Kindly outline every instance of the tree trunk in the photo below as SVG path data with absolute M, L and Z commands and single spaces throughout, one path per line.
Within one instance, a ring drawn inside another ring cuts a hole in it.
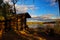
M 16 10 L 15 5 L 14 3 L 14 14 L 16 14 Z

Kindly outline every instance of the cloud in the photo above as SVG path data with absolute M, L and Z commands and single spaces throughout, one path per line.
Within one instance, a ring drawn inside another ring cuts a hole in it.
M 50 2 L 50 6 L 54 6 L 56 4 L 56 0 L 46 0 L 46 2 Z
M 33 11 L 34 10 L 39 8 L 34 6 L 36 5 L 21 5 L 23 4 L 20 5 L 16 4 L 15 7 L 16 5 L 16 9 L 17 13 L 23 13 L 28 11 L 29 10 Z M 11 0 L 4 0 L 4 3 L 8 2 L 9 4 L 13 6 L 13 2 L 12 4 Z
M 46 19 L 50 19 L 55 15 L 51 14 L 47 14 L 41 15 L 36 15 L 32 13 L 31 12 L 31 17 L 34 18 L 41 18 Z
M 39 8 L 34 5 L 28 5 L 27 7 L 31 10 L 34 10 Z
M 5 0 L 2 2 L 6 3 L 7 2 L 11 2 L 11 0 Z
M 2 2 L 6 3 L 6 2 L 10 4 L 11 5 L 12 5 L 14 4 L 10 1 L 12 0 L 5 0 Z
M 57 0 L 51 0 L 51 4 L 49 5 L 53 6 L 57 3 L 55 1 Z
M 23 5 L 15 5 L 16 7 L 17 12 L 24 13 L 22 12 L 27 12 L 28 8 L 27 6 Z
M 41 18 L 46 19 L 50 19 L 55 15 L 51 14 L 46 14 L 48 15 L 44 15 L 40 16 Z
M 36 9 L 38 9 L 33 5 L 17 5 L 16 3 L 15 7 L 16 5 L 16 9 L 18 13 L 23 13 L 29 11 L 27 10 L 32 10 L 32 11 Z
M 31 17 L 37 17 L 37 15 L 31 14 Z
M 17 13 L 24 13 L 28 11 L 28 10 L 32 10 L 32 11 L 38 8 L 34 6 L 36 5 L 21 5 L 23 4 L 20 5 L 16 4 L 15 7 L 16 5 L 16 9 Z M 13 2 L 12 4 L 11 0 L 4 0 L 4 3 L 8 2 L 9 4 L 13 6 Z

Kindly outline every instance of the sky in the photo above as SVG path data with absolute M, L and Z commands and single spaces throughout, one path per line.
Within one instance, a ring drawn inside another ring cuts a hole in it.
M 51 15 L 58 16 L 59 12 L 58 7 L 58 3 L 55 3 L 55 0 L 34 0 L 34 3 L 33 0 L 28 1 L 30 0 L 23 0 L 23 2 L 21 3 L 18 2 L 17 4 L 21 5 L 21 4 L 29 6 L 28 5 L 32 6 L 31 7 L 31 9 L 27 9 L 27 13 L 28 11 L 30 15 L 35 16 L 45 15 L 50 14 Z
M 36 16 L 41 17 L 52 17 L 53 18 L 59 16 L 59 9 L 57 1 L 56 3 L 55 0 L 20 0 L 16 3 L 15 7 L 16 6 L 17 13 L 20 13 L 27 12 L 33 17 L 38 17 Z M 9 1 L 9 2 L 12 6 L 12 2 L 10 2 L 10 0 L 4 0 L 4 2 L 8 1 L 7 2 Z

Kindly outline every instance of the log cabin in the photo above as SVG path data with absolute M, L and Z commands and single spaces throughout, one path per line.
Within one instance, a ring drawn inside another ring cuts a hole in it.
M 20 13 L 22 14 L 13 15 L 11 21 L 11 26 L 12 26 L 14 30 L 24 30 L 26 27 L 27 29 L 26 18 L 31 18 L 31 16 L 27 13 Z
M 20 31 L 21 30 L 26 30 L 24 29 L 28 28 L 26 24 L 26 20 L 27 18 L 31 18 L 32 17 L 28 14 L 30 13 L 22 13 L 18 14 L 14 14 L 9 17 L 6 18 L 8 19 L 0 20 L 0 22 L 1 26 L 0 24 L 1 29 L 4 29 L 5 31 L 14 30 Z M 1 27 L 3 24 L 3 28 Z

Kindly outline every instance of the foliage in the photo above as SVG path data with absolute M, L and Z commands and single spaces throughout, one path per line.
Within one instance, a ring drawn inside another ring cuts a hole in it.
M 4 20 L 4 17 L 2 16 L 0 16 L 0 20 Z
M 3 19 L 11 16 L 13 12 L 12 7 L 12 6 L 7 3 L 3 3 L 0 7 L 0 20 L 4 20 Z
M 3 2 L 3 0 L 0 0 L 0 6 Z
M 12 6 L 7 3 L 9 2 L 4 3 L 3 0 L 0 0 L 0 16 L 5 16 L 3 17 L 11 16 L 12 12 L 13 14 Z M 16 4 L 18 0 L 11 0 L 11 3 L 12 1 L 14 6 Z
M 13 11 L 11 6 L 7 3 L 4 3 L 3 5 L 3 9 L 2 14 L 4 17 L 8 17 L 8 15 L 11 15 Z M 12 12 L 11 13 L 11 11 L 12 11 Z
M 58 18 L 56 21 L 56 24 L 54 28 L 55 32 L 59 34 L 60 32 L 60 23 L 58 22 L 60 22 Z

